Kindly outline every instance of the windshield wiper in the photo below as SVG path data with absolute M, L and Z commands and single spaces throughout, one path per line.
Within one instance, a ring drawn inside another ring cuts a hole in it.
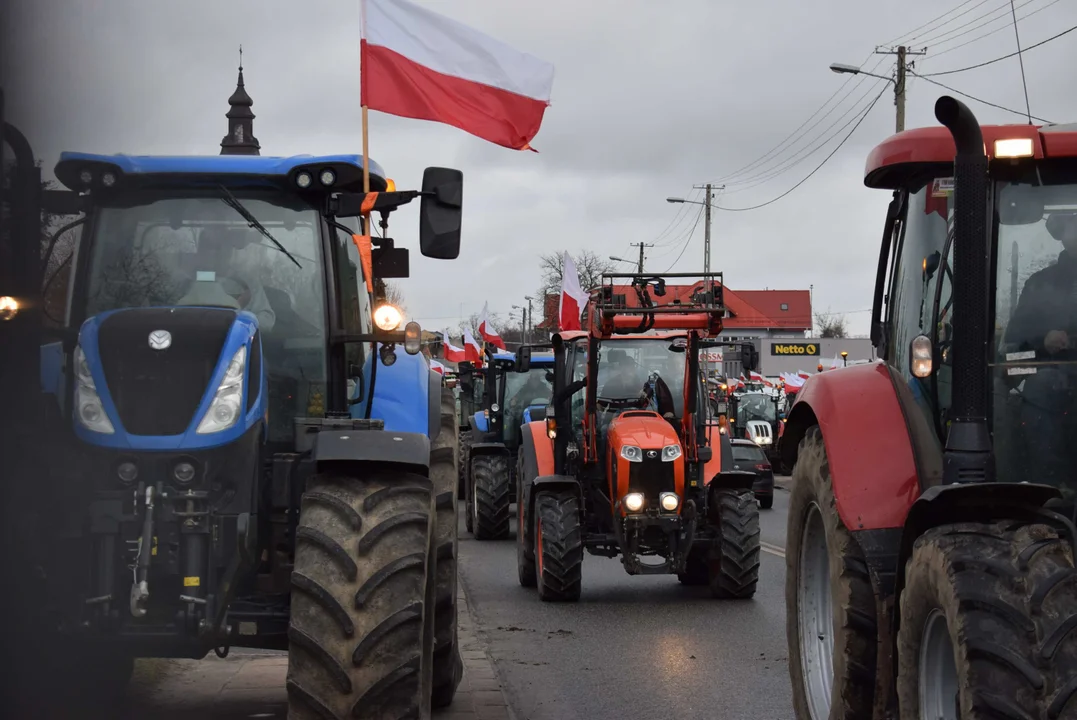
M 257 231 L 276 245 L 278 249 L 288 257 L 298 267 L 302 267 L 296 258 L 249 212 L 230 192 L 225 186 L 219 184 L 218 188 L 222 191 L 222 200 L 244 218 L 248 222 L 249 226 Z

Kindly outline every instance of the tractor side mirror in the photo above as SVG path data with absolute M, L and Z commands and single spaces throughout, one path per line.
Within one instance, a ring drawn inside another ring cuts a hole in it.
M 547 417 L 547 407 L 534 407 L 529 410 L 530 421 L 533 422 L 545 421 Z
M 64 190 L 45 190 L 43 194 L 42 201 L 43 209 L 49 214 L 61 216 L 72 216 L 84 214 L 89 204 L 88 198 L 74 191 Z
M 713 449 L 709 446 L 705 446 L 697 449 L 697 453 L 699 462 L 705 464 L 711 461 L 713 457 Z
M 531 347 L 524 345 L 519 348 L 517 352 L 515 371 L 519 373 L 525 373 L 529 371 L 531 363 Z
M 420 249 L 424 256 L 439 259 L 455 259 L 459 256 L 462 213 L 462 194 L 463 176 L 461 171 L 447 168 L 429 167 L 424 172 L 420 213 Z

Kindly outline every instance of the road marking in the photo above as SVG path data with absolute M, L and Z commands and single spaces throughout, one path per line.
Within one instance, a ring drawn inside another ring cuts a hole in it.
M 783 558 L 786 556 L 785 549 L 781 547 L 764 542 L 761 542 L 761 551 Z

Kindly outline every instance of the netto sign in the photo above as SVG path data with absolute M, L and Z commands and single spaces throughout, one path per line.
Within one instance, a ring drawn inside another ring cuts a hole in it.
M 773 343 L 771 346 L 771 356 L 818 356 L 820 353 L 819 345 L 815 343 L 784 343 L 786 344 Z

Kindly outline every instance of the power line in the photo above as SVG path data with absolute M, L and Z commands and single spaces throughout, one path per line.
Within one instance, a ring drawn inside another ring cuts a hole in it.
M 666 237 L 672 237 L 671 233 L 674 229 L 675 225 L 680 225 L 686 218 L 690 217 L 690 205 L 695 203 L 682 203 L 673 219 L 661 233 L 651 241 L 658 247 L 664 247 L 677 241 L 675 240 L 669 240 L 666 242 L 659 242 Z M 694 188 L 685 199 L 694 200 L 695 196 L 700 192 Z M 675 233 L 679 238 L 679 231 Z
M 1024 52 L 1024 53 L 1060 38 L 1077 29 L 1077 25 L 1040 42 L 1018 51 L 984 62 L 962 68 L 928 74 L 918 76 L 925 79 L 929 77 L 934 77 L 959 73 L 987 66 L 1016 56 Z
M 944 38 L 954 35 L 947 40 L 953 40 L 964 35 L 972 32 L 980 28 L 1005 18 L 1006 11 L 1010 9 L 1008 0 L 1007 1 L 988 12 L 969 21 L 933 37 L 918 43 L 929 47 L 937 42 L 945 42 Z M 962 32 L 958 31 L 999 12 L 1004 13 Z M 1037 0 L 1026 0 L 1020 7 L 1023 7 Z
M 740 208 L 717 207 L 721 210 L 736 212 L 754 210 L 764 207 L 784 198 L 801 186 L 814 175 L 837 153 L 851 137 L 866 118 L 887 89 L 885 85 L 848 133 L 834 149 L 803 179 L 780 195 L 768 201 L 752 206 Z
M 1023 117 L 1029 117 L 1045 124 L 1051 124 L 1051 121 L 1035 116 L 1029 114 L 1023 111 L 1019 111 L 984 100 L 961 91 L 934 80 L 927 76 L 917 74 L 911 71 L 908 71 L 913 75 L 944 89 L 979 103 L 989 106 Z
M 979 41 L 985 38 L 1009 28 L 1007 24 L 976 37 L 963 43 L 938 51 L 933 50 L 932 55 L 933 59 Z M 1053 0 L 1046 5 L 1019 17 L 1017 21 L 1022 21 L 1042 11 L 1048 9 L 1062 0 Z
M 914 34 L 940 20 L 955 11 L 975 0 L 967 0 L 956 7 L 929 21 L 909 32 L 894 39 L 882 44 L 883 45 L 909 44 L 913 41 L 927 33 Z M 935 29 L 945 26 L 957 19 L 983 5 L 990 0 L 981 0 L 972 7 L 927 31 L 930 32 Z M 902 38 L 906 38 L 903 42 L 899 43 Z
M 701 206 L 691 230 L 686 238 L 679 254 L 672 264 L 663 272 L 668 273 L 679 261 L 688 247 L 705 209 L 705 208 Z

